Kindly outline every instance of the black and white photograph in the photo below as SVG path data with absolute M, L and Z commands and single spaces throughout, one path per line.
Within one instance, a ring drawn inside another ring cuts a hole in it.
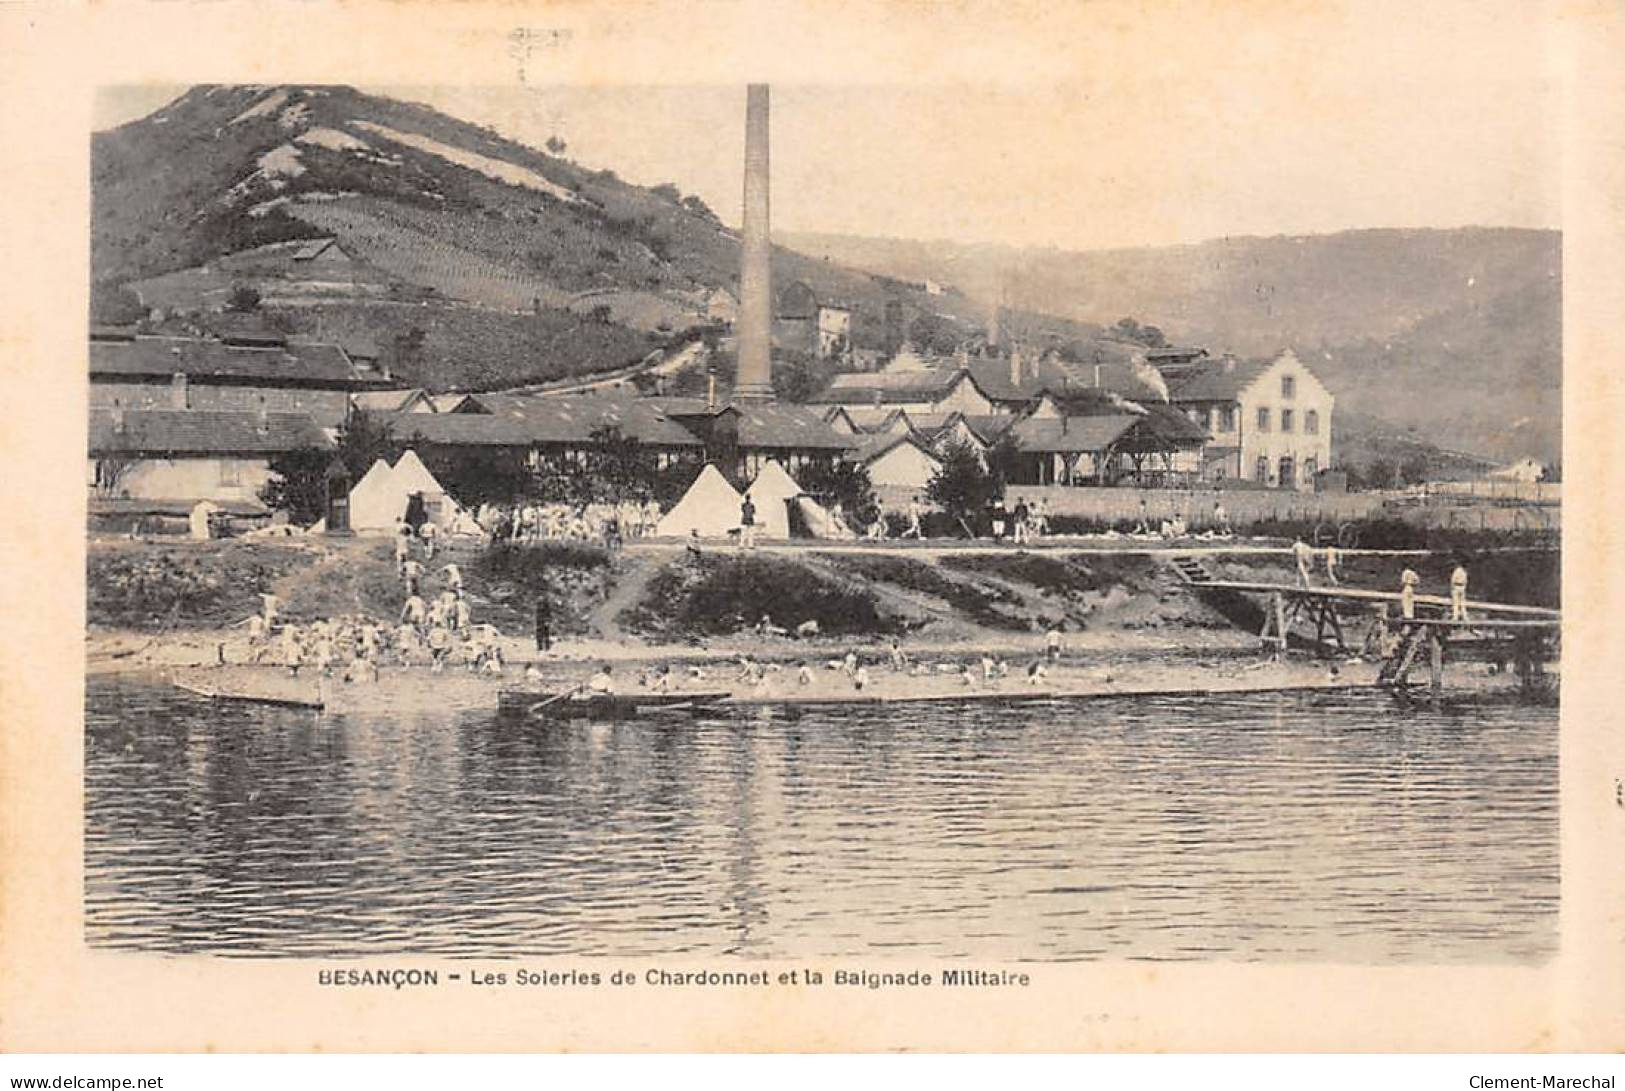
M 1556 779 L 1561 492 L 1561 233 L 1543 223 L 1539 131 L 1507 131 L 1531 157 L 1527 193 L 1436 178 L 1451 208 L 1523 223 L 1330 231 L 1073 251 L 1018 240 L 1056 230 L 987 222 L 972 242 L 788 230 L 831 204 L 937 199 L 875 182 L 894 162 L 835 172 L 797 152 L 795 141 L 860 104 L 853 93 L 751 84 L 731 88 L 394 93 L 337 86 L 193 86 L 93 136 L 85 931 L 92 946 L 219 955 L 514 954 L 1527 962 L 1554 952 L 1558 885 Z M 862 93 L 888 124 L 931 123 L 923 138 L 973 143 L 977 114 L 1055 108 L 1039 90 L 955 114 L 953 94 Z M 631 181 L 609 149 L 659 141 L 633 161 L 659 160 L 675 181 Z M 995 153 L 1011 197 L 1047 198 Z M 530 114 L 514 134 L 477 118 Z M 947 203 L 914 219 L 965 222 Z
M 83 438 L 82 754 L 76 940 L 97 964 L 183 966 L 225 976 L 296 968 L 314 984 L 461 982 L 571 984 L 621 966 L 647 989 L 742 984 L 783 965 L 901 1003 L 924 984 L 1019 995 L 1040 975 L 1107 968 L 1547 974 L 1569 943 L 1565 610 L 1565 441 L 1566 114 L 1574 91 L 1553 68 L 1555 16 L 1539 5 L 1499 5 L 1499 17 L 1397 25 L 1373 5 L 1260 17 L 1204 10 L 1202 23 L 1236 32 L 1199 50 L 1171 11 L 1076 17 L 1076 57 L 1057 41 L 1020 69 L 994 38 L 919 78 L 899 54 L 829 54 L 830 78 L 750 64 L 690 71 L 629 58 L 613 80 L 556 61 L 575 47 L 567 18 L 514 17 L 484 71 L 431 66 L 388 82 L 267 56 L 88 87 L 83 331 L 61 362 L 84 395 L 64 429 Z

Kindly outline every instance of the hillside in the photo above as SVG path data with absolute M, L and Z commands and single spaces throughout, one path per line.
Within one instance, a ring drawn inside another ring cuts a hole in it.
M 1444 445 L 1506 459 L 1527 453 L 1554 460 L 1561 446 L 1561 240 L 1557 232 L 1466 227 L 1453 230 L 1365 230 L 1323 236 L 1221 239 L 1189 246 L 1089 252 L 803 234 L 785 240 L 808 253 L 898 277 L 953 282 L 969 296 L 1106 325 L 1128 315 L 1157 325 L 1172 339 L 1255 356 L 1291 346 L 1327 380 L 1343 409 L 1384 418 L 1402 430 L 1415 428 Z
M 598 171 L 424 107 L 337 87 L 196 87 L 154 114 L 92 137 L 92 267 L 98 301 L 117 296 L 116 286 L 142 285 L 176 309 L 205 311 L 245 274 L 220 268 L 219 258 L 284 240 L 334 237 L 356 264 L 350 289 L 267 299 L 267 311 L 289 331 L 365 336 L 387 352 L 397 344 L 411 348 L 394 361 L 407 377 L 435 385 L 458 385 L 473 350 L 457 350 L 458 339 L 476 324 L 484 334 L 477 352 L 480 385 L 533 381 L 627 365 L 706 321 L 706 297 L 715 288 L 737 289 L 739 238 L 704 203 L 669 186 L 639 187 Z M 774 258 L 777 283 L 805 280 L 820 297 L 855 305 L 854 341 L 879 345 L 888 298 L 902 300 L 907 320 L 936 309 L 919 290 L 779 248 Z

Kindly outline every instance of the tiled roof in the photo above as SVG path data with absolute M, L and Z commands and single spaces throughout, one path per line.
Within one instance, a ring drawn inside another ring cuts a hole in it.
M 305 447 L 332 448 L 332 441 L 307 413 L 266 413 L 263 431 L 258 413 L 179 410 L 131 410 L 123 412 L 123 429 L 116 427 L 116 411 L 98 410 L 90 414 L 89 447 L 91 455 L 236 454 L 273 454 Z
M 878 435 L 872 437 L 853 451 L 858 460 L 866 464 L 874 461 L 900 445 L 907 444 L 913 446 L 932 459 L 940 463 L 941 457 L 912 437 L 905 435 Z
M 426 396 L 420 388 L 355 392 L 351 397 L 351 402 L 357 409 L 371 413 L 394 413 L 403 411 L 418 398 Z
M 838 432 L 822 419 L 821 411 L 809 406 L 789 403 L 748 401 L 731 403 L 730 408 L 739 412 L 738 442 L 741 448 L 844 451 L 854 446 L 853 438 Z
M 1015 423 L 1013 433 L 1021 450 L 1036 452 L 1081 453 L 1099 451 L 1125 435 L 1142 418 L 1129 414 L 1106 415 L 1064 418 L 1028 418 Z
M 490 414 L 436 414 L 437 419 L 498 420 L 516 422 L 528 437 L 527 442 L 554 444 L 587 442 L 595 431 L 607 427 L 618 427 L 623 435 L 649 445 L 669 447 L 700 447 L 697 437 L 647 400 L 629 397 L 599 396 L 535 396 L 496 394 L 480 394 L 475 401 L 490 410 Z M 478 425 L 449 426 L 467 430 L 456 434 L 473 436 L 482 434 Z M 506 435 L 492 427 L 491 435 Z
M 1268 359 L 1228 360 L 1224 359 L 1207 359 L 1180 375 L 1168 377 L 1171 399 L 1175 402 L 1208 401 L 1226 401 L 1234 399 L 1275 361 Z
M 852 406 L 845 410 L 854 424 L 864 432 L 878 432 L 891 426 L 896 418 L 900 416 L 912 426 L 913 419 L 912 415 L 903 410 L 885 406 L 880 407 L 868 406 Z
M 1148 348 L 1145 353 L 1147 359 L 1152 361 L 1193 359 L 1206 355 L 1206 350 L 1202 348 L 1193 346 L 1164 346 L 1153 348 Z
M 992 414 L 990 415 L 965 415 L 964 419 L 972 432 L 985 443 L 991 444 L 1012 427 L 1020 418 L 1011 414 Z
M 1208 431 L 1190 420 L 1184 413 L 1170 405 L 1158 402 L 1146 405 L 1147 414 L 1143 421 L 1145 428 L 1160 438 L 1179 444 L 1203 444 L 1209 437 Z
M 379 422 L 389 426 L 391 438 L 402 443 L 420 442 L 448 446 L 482 446 L 529 447 L 533 442 L 532 431 L 519 421 L 508 417 L 484 414 L 402 413 L 379 414 Z
M 364 389 L 374 384 L 360 375 L 338 345 L 302 342 L 262 347 L 241 346 L 210 339 L 141 336 L 130 340 L 91 340 L 88 350 L 91 376 L 143 376 L 167 378 L 179 371 L 194 379 L 223 378 L 262 380 L 267 383 L 318 384 Z
M 964 372 L 951 368 L 930 369 L 871 373 L 846 373 L 835 375 L 829 387 L 811 400 L 816 404 L 844 404 L 850 406 L 878 403 L 933 401 L 948 394 L 960 380 Z

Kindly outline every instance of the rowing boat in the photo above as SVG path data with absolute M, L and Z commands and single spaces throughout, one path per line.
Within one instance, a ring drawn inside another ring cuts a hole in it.
M 577 690 L 554 693 L 522 689 L 506 689 L 498 693 L 498 712 L 505 716 L 557 721 L 580 720 L 626 720 L 666 714 L 689 714 L 707 709 L 731 696 L 726 692 L 615 694 L 587 694 Z
M 211 700 L 266 705 L 266 706 L 323 710 L 324 704 L 323 700 L 291 695 L 221 691 L 178 679 L 172 682 L 179 689 Z

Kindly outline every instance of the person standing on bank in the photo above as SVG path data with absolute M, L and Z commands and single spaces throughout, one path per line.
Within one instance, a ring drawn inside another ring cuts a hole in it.
M 537 596 L 534 607 L 534 636 L 537 653 L 547 652 L 551 645 L 550 620 L 550 607 L 546 596 Z
M 1468 574 L 1459 557 L 1450 579 L 1450 619 L 1454 621 L 1467 621 L 1466 603 Z
M 742 500 L 740 512 L 740 522 L 741 526 L 740 543 L 744 549 L 754 549 L 756 528 L 755 524 L 756 508 L 748 492 Z
M 1340 564 L 1340 556 L 1335 544 L 1328 544 L 1325 549 L 1324 561 L 1327 580 L 1329 586 L 1337 586 L 1341 583 L 1337 574 L 1337 570 Z
M 1306 588 L 1311 587 L 1311 571 L 1314 559 L 1313 549 L 1299 536 L 1294 542 L 1291 548 L 1295 558 L 1300 586 Z
M 1402 618 L 1408 620 L 1415 618 L 1416 590 L 1419 583 L 1419 575 L 1407 566 L 1401 574 L 1401 582 L 1400 601 Z

